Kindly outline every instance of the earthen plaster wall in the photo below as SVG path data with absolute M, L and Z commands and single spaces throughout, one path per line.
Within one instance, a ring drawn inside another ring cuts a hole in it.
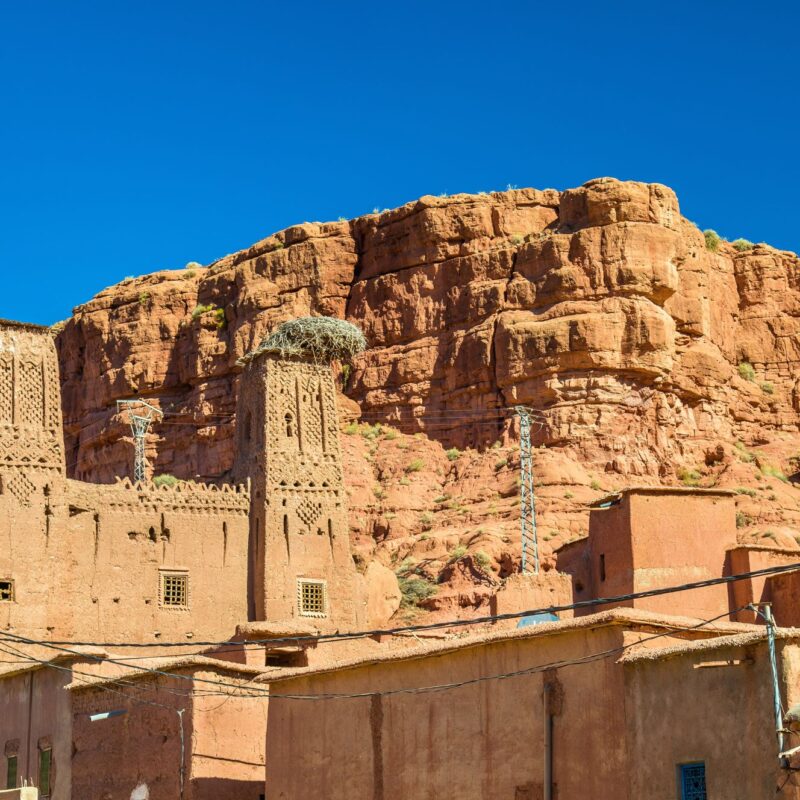
M 136 787 L 147 787 L 147 800 L 175 800 L 179 797 L 180 737 L 178 709 L 185 709 L 183 720 L 185 743 L 185 800 L 258 800 L 264 791 L 264 755 L 267 699 L 263 697 L 253 698 L 221 695 L 207 696 L 208 691 L 223 691 L 203 681 L 223 682 L 240 686 L 244 681 L 223 671 L 197 668 L 180 671 L 180 675 L 163 676 L 137 682 L 136 690 L 128 690 L 122 695 L 99 687 L 70 691 L 74 721 L 73 800 L 129 800 Z M 113 709 L 126 711 L 122 715 L 99 722 L 90 722 L 88 715 Z M 195 677 L 197 683 L 186 680 L 187 676 Z
M 4 787 L 7 771 L 7 757 L 17 755 L 18 785 L 24 781 L 38 783 L 39 749 L 52 748 L 51 773 L 51 800 L 70 800 L 72 718 L 68 694 L 63 687 L 72 680 L 69 668 L 34 668 L 3 678 L 0 684 L 0 754 L 3 758 L 0 769 Z
M 672 800 L 679 795 L 677 783 L 677 764 L 705 761 L 708 797 L 729 800 L 750 800 L 774 796 L 788 775 L 778 769 L 777 745 L 774 727 L 772 681 L 766 646 L 763 642 L 756 646 L 728 649 L 723 652 L 689 653 L 658 660 L 642 660 L 625 665 L 626 680 L 625 712 L 629 721 L 627 740 L 629 754 L 628 769 L 631 797 L 646 797 L 652 800 Z M 778 797 L 799 798 L 800 790 L 791 778 Z M 784 697 L 790 703 L 797 692 L 796 683 L 783 685 Z M 781 660 L 785 661 L 795 647 L 782 648 Z
M 52 336 L 48 330 L 15 323 L 0 322 L 0 576 L 5 592 L 0 601 L 0 627 L 33 639 L 69 639 L 153 642 L 201 637 L 225 638 L 247 615 L 247 568 L 249 493 L 244 487 L 211 487 L 186 482 L 170 488 L 131 484 L 127 479 L 114 485 L 94 485 L 66 479 L 57 363 Z M 161 570 L 188 573 L 188 593 L 186 607 L 168 607 L 162 603 Z
M 488 797 L 541 799 L 543 775 L 543 685 L 546 680 L 553 687 L 554 733 L 553 758 L 557 797 L 630 798 L 620 779 L 627 771 L 622 671 L 611 659 L 503 680 L 487 680 L 444 691 L 319 700 L 280 699 L 280 695 L 374 692 L 451 683 L 522 670 L 617 648 L 624 642 L 622 628 L 597 627 L 555 635 L 477 645 L 434 656 L 381 663 L 272 683 L 267 732 L 267 797 L 282 800 L 299 797 L 323 797 L 333 800 L 356 798 L 390 800 L 423 797 L 444 800 L 481 800 Z
M 32 638 L 151 642 L 225 637 L 246 617 L 247 577 L 248 497 L 246 493 L 210 491 L 201 487 L 153 488 L 124 483 L 114 486 L 96 486 L 54 479 L 47 493 L 34 495 L 25 507 L 11 494 L 0 495 L 0 540 L 7 544 L 0 551 L 0 577 L 14 580 L 14 601 L 0 603 L 0 626 Z M 189 590 L 187 607 L 167 607 L 161 603 L 160 571 L 187 573 Z
M 736 544 L 735 503 L 731 492 L 699 492 L 631 489 L 610 506 L 591 509 L 589 539 L 564 548 L 558 559 L 559 569 L 572 572 L 577 599 L 609 597 L 711 579 L 731 574 L 727 551 Z M 732 598 L 726 585 L 689 590 L 679 595 L 681 614 L 706 619 L 722 614 L 732 607 Z M 674 613 L 676 600 L 674 594 L 623 601 L 617 604 L 663 613 Z M 594 609 L 589 607 L 575 613 L 591 614 Z
M 795 589 L 797 585 L 797 573 L 790 573 L 789 575 L 759 576 L 735 582 L 731 588 L 735 606 L 739 610 L 736 615 L 736 619 L 743 622 L 759 622 L 763 621 L 756 613 L 744 607 L 752 603 L 773 602 L 773 611 L 777 624 L 781 626 L 795 626 L 800 620 L 796 611 L 798 595 Z M 798 563 L 800 556 L 797 550 L 785 550 L 779 548 L 749 544 L 730 548 L 729 555 L 732 573 L 743 573 Z

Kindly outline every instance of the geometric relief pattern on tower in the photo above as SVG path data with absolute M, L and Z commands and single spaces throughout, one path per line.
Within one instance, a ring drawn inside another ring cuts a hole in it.
M 276 500 L 280 497 L 280 515 L 284 517 L 284 531 L 295 533 L 335 533 L 339 526 L 335 522 L 342 512 L 343 478 L 339 448 L 334 386 L 329 367 L 301 361 L 265 359 L 269 365 L 267 369 L 268 421 L 267 461 L 268 467 L 268 491 Z
M 8 355 L 4 355 L 0 360 L 0 425 L 9 425 L 13 424 L 13 397 L 14 393 L 13 378 L 13 358 Z
M 44 427 L 44 392 L 42 363 L 29 360 L 25 360 L 19 363 L 19 388 L 17 396 L 18 412 L 18 425 L 40 428 Z
M 63 443 L 57 357 L 51 334 L 45 330 L 32 330 L 20 325 L 0 323 L 0 465 L 63 470 Z M 25 494 L 24 490 L 14 494 L 19 498 Z

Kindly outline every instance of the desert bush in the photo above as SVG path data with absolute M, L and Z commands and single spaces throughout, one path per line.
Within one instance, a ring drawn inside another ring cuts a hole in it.
M 751 242 L 743 238 L 738 238 L 732 242 L 732 246 L 738 251 L 742 252 L 752 250 L 755 245 Z
M 172 487 L 178 484 L 179 480 L 174 475 L 168 474 L 161 474 L 153 477 L 152 481 L 155 487 L 160 487 L 165 486 Z
M 720 244 L 722 240 L 720 236 L 712 229 L 709 229 L 704 231 L 705 244 L 707 249 L 711 252 L 718 252 Z
M 418 575 L 403 575 L 398 577 L 398 582 L 401 593 L 401 608 L 408 609 L 418 608 L 420 603 L 436 594 L 437 590 L 436 585 L 426 578 Z
M 738 365 L 738 373 L 740 377 L 748 381 L 753 382 L 755 379 L 755 371 L 753 367 L 749 362 L 743 362 Z
M 692 487 L 698 486 L 701 478 L 700 473 L 696 470 L 692 469 L 680 468 L 677 472 L 677 477 L 684 485 Z

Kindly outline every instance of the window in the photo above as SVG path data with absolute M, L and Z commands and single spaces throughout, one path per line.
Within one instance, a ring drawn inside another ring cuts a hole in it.
M 17 755 L 7 755 L 7 768 L 6 789 L 12 789 L 17 788 L 18 772 L 18 764 Z
M 10 602 L 14 601 L 14 584 L 13 580 L 8 579 L 0 580 L 0 602 Z
M 327 608 L 326 585 L 324 581 L 318 580 L 302 579 L 297 582 L 298 590 L 298 600 L 299 612 L 301 616 L 316 617 L 323 617 L 327 616 Z
M 599 566 L 600 580 L 605 582 L 606 578 L 605 555 L 600 554 L 599 559 Z
M 695 763 L 682 764 L 678 766 L 679 800 L 707 800 L 706 785 L 705 766 L 705 762 L 693 762 Z
M 51 780 L 52 750 L 49 748 L 39 750 L 39 772 L 38 787 L 41 798 L 49 797 L 51 793 Z
M 189 605 L 189 576 L 188 572 L 164 571 L 160 571 L 160 591 L 161 605 L 166 607 L 187 609 Z

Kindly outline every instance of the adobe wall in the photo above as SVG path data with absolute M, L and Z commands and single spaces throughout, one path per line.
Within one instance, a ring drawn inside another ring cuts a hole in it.
M 726 551 L 736 543 L 735 500 L 730 492 L 653 491 L 645 489 L 627 491 L 611 507 L 591 509 L 589 537 L 582 554 L 578 545 L 566 547 L 558 557 L 559 569 L 576 570 L 572 579 L 583 587 L 588 575 L 591 598 L 609 597 L 705 580 L 731 574 Z M 672 613 L 709 619 L 725 612 L 732 606 L 728 587 L 721 585 L 697 589 L 677 595 L 666 595 L 624 601 L 575 611 L 581 615 L 620 605 L 664 613 Z
M 798 596 L 791 588 L 796 585 L 797 578 L 790 573 L 785 577 L 781 575 L 750 578 L 732 583 L 733 606 L 739 610 L 734 618 L 740 622 L 759 623 L 764 621 L 756 613 L 745 608 L 748 604 L 755 603 L 773 602 L 773 613 L 778 626 L 793 626 L 800 622 L 796 610 Z M 744 573 L 797 563 L 800 559 L 800 552 L 753 544 L 747 544 L 730 548 L 729 555 L 732 573 Z M 777 585 L 780 596 L 777 600 L 772 596 Z
M 771 674 L 765 644 L 756 646 L 674 656 L 666 659 L 625 664 L 626 690 L 625 705 L 628 722 L 627 740 L 629 752 L 628 771 L 631 782 L 631 797 L 647 797 L 653 800 L 673 800 L 678 795 L 676 765 L 696 761 L 705 761 L 708 797 L 732 800 L 773 797 L 787 775 L 778 770 L 777 747 L 774 724 Z M 697 668 L 697 664 L 719 662 L 728 659 L 754 659 L 738 665 Z M 779 796 L 783 798 L 799 798 L 800 790 L 790 782 Z
M 0 746 L 2 785 L 5 786 L 7 757 L 16 753 L 18 760 L 18 778 L 20 785 L 25 778 L 29 783 L 38 781 L 39 747 L 52 747 L 51 776 L 52 800 L 70 800 L 72 719 L 68 693 L 62 688 L 72 679 L 69 669 L 35 668 L 0 679 Z
M 13 597 L 0 600 L 0 628 L 31 638 L 152 642 L 227 637 L 237 624 L 247 618 L 247 569 L 249 493 L 243 487 L 208 487 L 186 482 L 174 487 L 133 486 L 127 480 L 114 485 L 94 485 L 66 479 L 57 360 L 52 337 L 48 329 L 0 321 L 0 581 L 13 581 Z M 160 569 L 189 572 L 189 600 L 187 608 L 169 608 L 161 605 Z
M 100 688 L 66 692 L 74 714 L 72 772 L 72 797 L 76 800 L 101 797 L 110 800 L 129 800 L 138 787 L 147 787 L 147 800 L 173 800 L 179 797 L 180 731 L 176 709 L 185 707 L 184 728 L 188 750 L 191 742 L 192 720 L 192 698 L 186 696 L 188 682 L 171 676 L 154 678 L 150 683 L 138 682 L 135 690 L 127 689 L 122 693 L 104 691 Z M 90 721 L 89 715 L 113 710 L 125 711 L 123 715 L 95 722 Z
M 233 473 L 238 481 L 251 480 L 251 567 L 252 573 L 251 618 L 270 621 L 286 621 L 299 617 L 298 578 L 324 581 L 327 588 L 327 614 L 313 620 L 323 630 L 353 627 L 361 611 L 347 525 L 335 390 L 330 366 L 262 354 L 249 361 L 242 376 L 237 408 L 237 457 Z
M 109 486 L 55 480 L 23 504 L 11 493 L 0 494 L 0 541 L 8 543 L 0 552 L 0 578 L 14 578 L 14 602 L 0 602 L 0 626 L 30 638 L 148 642 L 227 638 L 237 623 L 246 618 L 248 522 L 249 496 L 246 491 L 222 490 L 189 483 L 157 488 L 151 484 L 132 486 L 128 480 Z M 160 570 L 188 571 L 189 581 L 188 608 L 174 608 L 161 605 Z
M 101 797 L 105 800 L 130 800 L 137 788 L 149 800 L 174 800 L 179 797 L 180 731 L 177 709 L 184 708 L 185 762 L 185 800 L 258 800 L 264 791 L 264 753 L 267 698 L 200 696 L 215 688 L 205 683 L 193 683 L 172 675 L 137 681 L 135 690 L 128 689 L 124 694 L 110 693 L 98 687 L 70 691 L 74 716 L 73 800 Z M 241 679 L 205 669 L 188 669 L 181 673 L 198 679 L 243 684 Z M 98 722 L 90 722 L 87 715 L 110 710 L 124 710 L 126 714 Z
M 606 627 L 474 646 L 441 655 L 373 665 L 272 683 L 267 732 L 267 797 L 324 797 L 330 800 L 379 797 L 385 800 L 407 800 L 410 796 L 480 800 L 489 797 L 541 799 L 543 772 L 543 681 L 551 682 L 558 702 L 554 722 L 554 779 L 559 797 L 628 800 L 629 796 L 619 783 L 626 770 L 622 673 L 612 659 L 504 680 L 490 680 L 440 692 L 310 701 L 281 699 L 279 695 L 370 692 L 454 682 L 519 670 L 617 647 L 622 643 L 622 629 Z
M 768 582 L 773 614 L 778 625 L 784 627 L 800 627 L 800 571 L 794 571 L 769 577 Z
M 198 692 L 193 701 L 193 722 L 191 767 L 192 797 L 196 800 L 257 800 L 264 793 L 265 779 L 265 755 L 268 697 L 205 696 L 202 691 L 213 687 L 197 683 Z M 207 680 L 232 682 L 230 678 L 222 677 L 215 672 L 197 671 L 195 676 Z M 262 693 L 267 687 L 256 684 Z

